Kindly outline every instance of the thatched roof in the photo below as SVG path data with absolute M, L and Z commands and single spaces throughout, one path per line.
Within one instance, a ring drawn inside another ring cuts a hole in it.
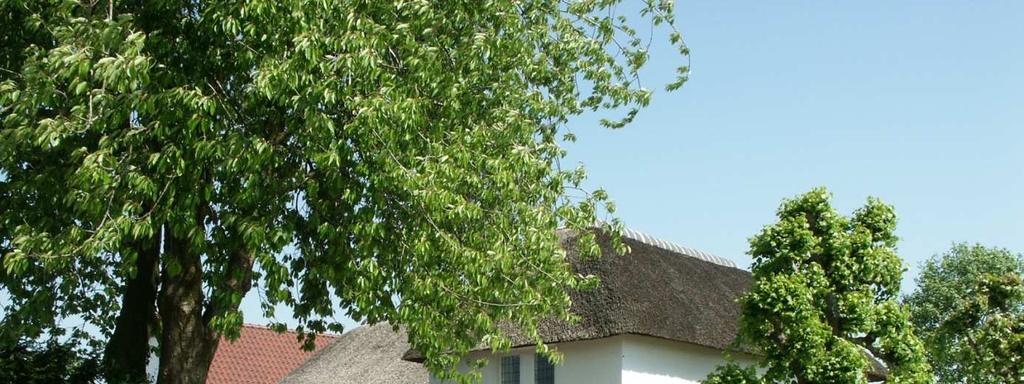
M 632 249 L 630 254 L 618 257 L 612 249 L 607 235 L 596 231 L 603 257 L 581 259 L 576 247 L 578 235 L 560 230 L 559 235 L 574 272 L 599 276 L 602 282 L 596 289 L 584 292 L 570 292 L 573 303 L 572 309 L 582 320 L 575 324 L 553 321 L 542 323 L 540 331 L 545 342 L 550 344 L 595 339 L 627 334 L 649 336 L 724 350 L 731 347 L 737 334 L 740 309 L 736 300 L 751 287 L 752 277 L 749 272 L 739 269 L 730 261 L 703 252 L 662 241 L 632 230 L 623 232 L 623 241 Z M 393 333 L 389 324 L 358 328 L 343 336 L 286 377 L 281 384 L 333 383 L 427 383 L 429 374 L 419 363 L 423 357 L 409 349 L 405 332 Z M 867 374 L 871 381 L 885 380 L 887 369 L 873 357 Z M 533 345 L 532 340 L 510 328 L 505 328 L 516 347 Z
M 382 323 L 376 325 L 364 326 L 354 329 L 343 335 L 284 377 L 279 383 L 284 384 L 310 384 L 317 383 L 346 384 L 423 384 L 429 381 L 428 372 L 421 364 L 402 360 L 401 356 L 409 347 L 406 333 L 400 329 L 397 333 L 390 324 Z
M 571 292 L 573 311 L 582 319 L 577 325 L 554 321 L 543 323 L 539 329 L 544 341 L 550 344 L 602 338 L 628 334 L 650 336 L 724 350 L 735 341 L 740 310 L 736 301 L 752 284 L 751 274 L 734 266 L 731 262 L 708 254 L 659 240 L 635 231 L 625 231 L 623 239 L 632 252 L 623 256 L 616 255 L 607 236 L 598 230 L 596 234 L 604 256 L 582 260 L 576 250 L 577 234 L 562 230 L 560 237 L 573 268 L 577 273 L 598 275 L 602 282 L 596 289 L 584 292 Z M 509 328 L 514 347 L 532 345 L 532 340 Z M 411 350 L 404 358 L 421 362 L 422 356 Z

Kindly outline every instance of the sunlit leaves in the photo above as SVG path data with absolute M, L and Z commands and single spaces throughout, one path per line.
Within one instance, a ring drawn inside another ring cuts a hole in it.
M 927 261 L 922 267 L 922 271 L 917 280 L 918 289 L 906 298 L 906 302 L 910 307 L 913 321 L 925 342 L 930 360 L 940 383 L 990 383 L 1019 382 L 1024 379 L 1024 287 L 1020 284 L 1024 271 L 1024 257 L 1004 249 L 965 244 L 955 244 L 950 250 Z
M 732 365 L 720 368 L 708 378 L 707 383 L 782 383 L 786 382 L 837 383 L 866 383 L 873 358 L 882 361 L 888 370 L 887 383 L 930 383 L 931 376 L 921 343 L 913 334 L 908 311 L 895 301 L 904 267 L 895 252 L 896 240 L 895 234 L 896 216 L 892 207 L 872 198 L 849 218 L 839 213 L 831 207 L 831 196 L 825 189 L 816 189 L 803 195 L 784 201 L 777 213 L 779 221 L 766 227 L 750 240 L 754 282 L 750 292 L 741 299 L 742 310 L 740 343 L 762 352 L 764 375 Z
M 79 315 L 108 333 L 124 279 L 132 273 L 136 244 L 175 242 L 175 252 L 201 257 L 207 327 L 233 337 L 243 319 L 237 304 L 252 284 L 268 317 L 277 305 L 291 306 L 303 332 L 340 331 L 339 316 L 406 325 L 413 344 L 437 371 L 449 370 L 463 353 L 480 345 L 508 346 L 496 324 L 512 323 L 531 335 L 542 316 L 569 318 L 567 287 L 592 285 L 595 279 L 570 274 L 554 231 L 561 226 L 582 231 L 615 209 L 603 191 L 583 191 L 583 169 L 561 169 L 563 124 L 585 111 L 605 110 L 603 125 L 616 128 L 627 124 L 653 95 L 639 83 L 639 72 L 651 59 L 648 31 L 663 32 L 679 54 L 679 78 L 667 87 L 676 88 L 686 80 L 688 51 L 675 28 L 671 1 L 646 1 L 619 12 L 619 1 L 304 1 L 93 2 L 55 1 L 4 1 L 2 41 L 0 55 L 0 248 L 3 252 L 4 287 L 12 296 L 6 324 L 42 324 L 32 332 L 54 327 L 54 319 Z M 175 278 L 190 268 L 162 250 L 164 272 Z M 596 252 L 596 244 L 584 238 L 582 247 Z M 31 294 L 38 289 L 54 293 L 41 298 Z

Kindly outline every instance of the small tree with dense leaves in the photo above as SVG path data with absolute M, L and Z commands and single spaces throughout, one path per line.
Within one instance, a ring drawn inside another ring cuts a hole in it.
M 160 339 L 160 383 L 202 383 L 221 336 L 237 337 L 243 317 L 238 304 L 254 288 L 269 318 L 277 305 L 290 306 L 303 334 L 341 330 L 335 315 L 406 326 L 412 346 L 424 354 L 428 368 L 443 375 L 483 339 L 498 348 L 509 346 L 497 323 L 513 323 L 540 341 L 535 329 L 540 318 L 569 318 L 567 289 L 590 280 L 570 272 L 554 231 L 562 225 L 585 234 L 607 202 L 605 193 L 578 194 L 584 171 L 559 168 L 567 120 L 586 111 L 613 109 L 625 113 L 602 121 L 604 127 L 623 127 L 650 101 L 651 92 L 639 85 L 639 72 L 648 60 L 649 41 L 616 8 L 620 0 L 431 1 L 421 0 L 272 1 L 182 0 L 16 0 L 0 2 L 0 253 L 3 259 L 4 334 L 30 338 L 59 331 L 60 319 L 76 316 L 108 336 L 104 359 L 110 380 L 138 379 L 144 371 L 150 335 Z M 688 53 L 673 25 L 671 0 L 645 0 L 634 8 L 651 25 L 665 27 L 682 63 Z M 669 89 L 678 88 L 687 77 L 683 64 Z
M 948 251 L 925 262 L 917 281 L 918 288 L 905 299 L 910 308 L 913 321 L 927 349 L 930 362 L 934 368 L 939 384 L 970 383 L 984 384 L 1024 382 L 1024 288 L 1020 285 L 1024 273 L 1024 255 L 1015 254 L 1005 249 L 984 247 L 980 245 L 956 244 Z
M 38 343 L 24 341 L 11 345 L 0 346 L 0 383 L 35 384 L 52 384 L 56 383 L 73 384 L 91 384 L 100 382 L 99 357 L 92 351 L 79 345 L 73 340 L 62 342 L 53 339 Z
M 889 370 L 885 381 L 893 383 L 930 383 L 932 379 L 922 345 L 913 333 L 907 309 L 897 303 L 903 266 L 895 251 L 897 238 L 894 234 L 896 218 L 893 208 L 873 198 L 849 217 L 839 214 L 831 205 L 831 194 L 824 189 L 816 189 L 796 198 L 784 201 L 777 213 L 779 221 L 766 227 L 751 239 L 753 286 L 741 299 L 742 310 L 739 343 L 762 353 L 763 376 L 753 369 L 730 364 L 717 369 L 705 382 L 719 384 L 754 383 L 831 383 L 842 384 L 867 383 L 877 358 Z

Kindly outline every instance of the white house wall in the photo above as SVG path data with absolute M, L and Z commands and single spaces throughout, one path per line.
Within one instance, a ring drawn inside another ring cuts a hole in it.
M 551 345 L 564 355 L 563 363 L 555 367 L 555 383 L 614 384 L 621 384 L 622 360 L 622 336 L 609 338 Z M 500 384 L 499 370 L 501 357 L 511 355 L 520 355 L 520 372 L 521 384 L 534 384 L 534 374 L 535 350 L 531 347 L 512 350 L 508 353 L 492 355 L 488 352 L 482 352 L 471 354 L 467 360 L 471 361 L 483 357 L 487 357 L 488 363 L 481 371 L 483 378 L 482 384 Z M 431 378 L 431 384 L 437 384 L 442 382 L 435 378 Z
M 562 364 L 555 367 L 555 383 L 615 384 L 621 384 L 622 358 L 622 336 L 596 340 L 562 344 L 558 345 L 558 350 L 564 354 L 564 360 Z M 524 380 L 523 384 L 533 384 L 533 372 L 532 365 L 528 375 L 529 380 Z
M 628 335 L 622 339 L 622 384 L 697 384 L 717 367 L 725 362 L 722 351 L 695 345 L 642 336 Z M 754 360 L 748 356 L 735 356 L 741 364 L 753 364 Z
M 553 345 L 564 355 L 564 361 L 555 367 L 555 384 L 697 384 L 717 367 L 725 362 L 722 351 L 690 344 L 643 336 L 624 335 L 602 339 Z M 483 379 L 482 384 L 500 384 L 499 370 L 501 357 L 509 355 L 520 355 L 520 384 L 533 384 L 535 355 L 533 347 L 516 349 L 504 354 L 493 355 L 489 352 L 479 352 L 471 354 L 467 361 L 486 357 L 488 363 L 481 371 Z M 752 364 L 756 361 L 747 355 L 735 356 L 741 364 Z M 432 378 L 431 384 L 442 384 L 439 380 Z

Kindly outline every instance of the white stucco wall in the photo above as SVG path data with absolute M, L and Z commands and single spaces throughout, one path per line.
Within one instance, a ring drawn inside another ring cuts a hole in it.
M 563 363 L 555 367 L 555 384 L 697 384 L 717 367 L 725 362 L 721 351 L 709 348 L 651 337 L 631 335 L 625 335 L 601 339 L 552 345 L 565 355 Z M 481 370 L 483 378 L 482 384 L 500 384 L 499 370 L 501 356 L 520 355 L 520 384 L 534 384 L 535 351 L 532 347 L 518 349 L 502 354 L 483 352 L 471 354 L 468 360 L 487 358 L 488 364 Z M 734 356 L 740 363 L 751 364 L 755 362 L 750 356 Z M 430 383 L 437 384 L 442 382 L 432 378 Z
M 555 383 L 615 384 L 621 384 L 622 356 L 622 336 L 610 338 L 562 344 L 557 345 L 558 350 L 564 354 L 563 364 L 555 366 Z M 533 373 L 532 368 L 529 375 L 530 380 L 522 382 L 524 384 L 533 383 Z
M 722 351 L 690 344 L 643 336 L 628 335 L 623 338 L 622 369 L 622 384 L 693 384 L 698 383 L 717 367 L 725 362 Z M 756 361 L 748 356 L 733 355 L 741 364 L 752 364 Z
M 555 383 L 609 384 L 620 384 L 622 368 L 622 336 L 609 338 L 551 345 L 564 355 L 563 363 L 555 367 Z M 520 355 L 520 374 L 521 384 L 532 384 L 534 380 L 534 364 L 536 356 L 533 347 L 516 349 L 504 354 L 492 354 L 488 352 L 473 353 L 466 359 L 469 361 L 485 357 L 489 362 L 481 371 L 483 378 L 482 384 L 500 384 L 499 370 L 501 357 L 509 355 Z M 441 383 L 438 379 L 432 378 L 431 383 Z

